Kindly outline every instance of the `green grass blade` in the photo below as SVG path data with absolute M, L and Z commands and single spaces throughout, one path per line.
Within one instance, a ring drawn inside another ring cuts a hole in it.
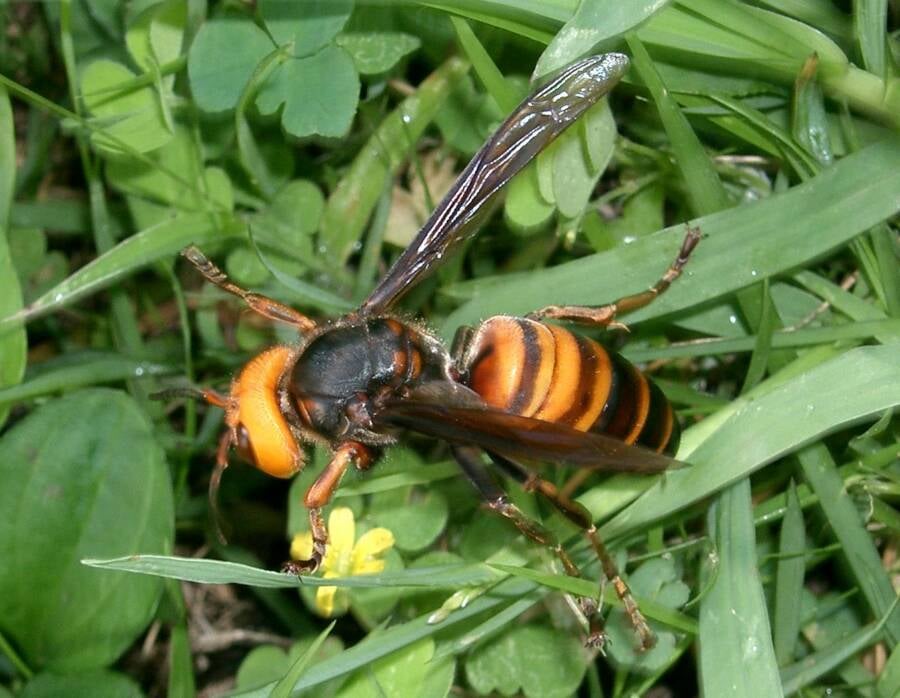
M 588 579 L 543 572 L 525 567 L 493 563 L 490 566 L 506 573 L 532 581 L 545 587 L 588 598 L 596 598 L 598 589 L 596 581 Z M 636 598 L 638 604 L 645 616 L 682 632 L 696 635 L 698 631 L 697 625 L 693 618 L 646 598 Z M 621 602 L 613 588 L 609 587 L 604 590 L 604 603 L 621 606 Z
M 895 647 L 881 673 L 876 686 L 876 694 L 877 698 L 895 698 L 900 692 L 900 648 Z
M 794 274 L 793 279 L 807 289 L 821 298 L 836 310 L 857 321 L 876 320 L 886 319 L 887 315 L 875 305 L 847 291 L 825 278 L 811 271 L 804 270 Z
M 884 626 L 887 618 L 883 618 L 880 622 L 869 624 L 829 647 L 814 653 L 793 665 L 785 668 L 781 673 L 783 687 L 785 695 L 792 695 L 846 661 L 876 641 Z M 888 612 L 892 613 L 897 604 L 895 600 L 891 605 Z
M 804 571 L 804 548 L 806 543 L 803 516 L 795 484 L 791 481 L 787 494 L 787 506 L 780 533 L 779 550 L 780 557 L 777 564 L 775 588 L 774 621 L 773 627 L 775 655 L 779 665 L 783 666 L 792 661 L 800 629 L 801 592 L 803 587 Z
M 636 71 L 648 89 L 659 113 L 660 118 L 671 143 L 674 156 L 695 215 L 711 214 L 729 207 L 730 200 L 705 150 L 673 97 L 669 94 L 641 41 L 633 33 L 626 35 L 626 41 L 632 54 L 632 60 Z
M 466 21 L 456 16 L 450 17 L 460 43 L 478 77 L 498 106 L 503 113 L 508 113 L 515 109 L 519 102 L 521 97 L 506 81 L 503 75 Z
M 324 579 L 319 577 L 306 576 L 300 577 L 237 563 L 213 560 L 154 555 L 139 555 L 106 560 L 91 559 L 81 561 L 87 566 L 165 577 L 194 582 L 216 584 L 232 583 L 267 588 L 297 588 L 303 586 L 334 586 L 358 588 L 389 587 L 456 588 L 463 586 L 481 585 L 501 579 L 503 575 L 482 564 L 449 565 L 435 568 L 410 569 L 373 575 Z
M 854 26 L 857 42 L 863 61 L 863 66 L 869 71 L 880 77 L 888 77 L 886 51 L 887 43 L 886 30 L 888 22 L 888 0 L 857 0 L 853 3 L 854 19 Z
M 708 696 L 758 697 L 774 698 L 782 694 L 766 605 L 757 567 L 755 528 L 753 522 L 749 479 L 745 478 L 725 490 L 710 510 L 709 523 L 717 548 L 720 568 L 715 583 L 700 605 L 700 637 L 709 639 L 700 643 L 700 672 L 701 694 Z
M 45 201 L 19 202 L 13 203 L 10 213 L 10 221 L 12 225 L 17 227 L 51 229 L 56 235 L 79 235 L 87 233 L 90 229 L 90 211 L 86 203 L 82 201 L 58 200 L 49 200 Z M 122 234 L 117 229 L 116 234 Z
M 802 69 L 795 82 L 793 97 L 792 130 L 795 139 L 823 166 L 830 165 L 833 160 L 833 152 L 828 132 L 827 115 L 822 91 L 816 79 L 818 58 L 814 55 L 805 61 Z
M 16 150 L 12 107 L 5 88 L 0 85 L 0 317 L 12 315 L 20 311 L 23 301 L 19 281 L 10 254 L 8 243 L 8 230 L 16 177 Z M 27 340 L 24 324 L 16 323 L 8 331 L 0 332 L 0 381 L 0 388 L 17 385 L 24 375 L 27 353 Z M 0 428 L 5 422 L 8 410 L 0 404 Z
M 818 29 L 845 43 L 852 39 L 852 30 L 848 16 L 829 3 L 816 0 L 757 0 L 757 4 L 792 17 Z
M 599 46 L 607 47 L 613 45 L 614 41 L 626 32 L 635 28 L 665 6 L 669 0 L 631 0 L 627 3 L 616 0 L 586 0 L 578 3 L 571 17 L 562 28 L 558 31 L 541 56 L 534 70 L 535 76 L 543 76 L 559 69 L 590 51 L 597 51 Z
M 477 0 L 457 1 L 450 2 L 439 0 L 414 0 L 418 4 L 494 26 L 544 44 L 548 44 L 558 29 L 572 14 L 577 3 L 572 0 L 553 1 L 541 0 L 499 0 L 495 2 L 487 3 Z
M 462 472 L 456 462 L 430 463 L 427 468 L 413 469 L 382 476 L 373 473 L 370 478 L 362 478 L 344 483 L 335 495 L 335 499 L 387 491 L 415 485 L 425 485 L 442 480 L 460 476 Z
M 180 623 L 172 627 L 170 634 L 169 653 L 169 662 L 168 695 L 183 698 L 190 698 L 196 695 L 195 679 L 193 671 L 191 651 L 186 624 Z
M 493 614 L 485 620 L 449 642 L 442 644 L 437 650 L 433 659 L 435 661 L 443 657 L 461 653 L 501 631 L 508 628 L 510 623 L 536 603 L 539 597 L 537 593 L 533 592 L 517 600 L 513 603 Z
M 865 149 L 847 157 L 805 183 L 765 200 L 712 214 L 696 221 L 706 235 L 696 250 L 684 275 L 657 301 L 625 318 L 626 322 L 636 322 L 679 310 L 723 295 L 801 265 L 832 250 L 900 210 L 900 140 L 891 140 Z M 456 286 L 456 290 L 471 295 L 471 300 L 452 313 L 443 327 L 443 334 L 451 338 L 456 328 L 495 314 L 521 315 L 548 304 L 596 304 L 645 288 L 656 280 L 675 255 L 684 233 L 683 225 L 673 227 L 621 247 L 550 268 L 524 274 L 484 279 Z
M 885 617 L 895 601 L 896 595 L 872 538 L 846 490 L 829 451 L 824 445 L 816 444 L 799 452 L 798 456 L 805 477 L 811 488 L 819 496 L 819 503 L 837 540 L 841 543 L 841 548 L 854 577 L 873 614 L 879 618 Z M 900 613 L 894 613 L 886 622 L 885 629 L 889 644 L 893 649 L 900 639 Z M 893 351 L 895 365 L 900 365 L 896 360 L 896 346 L 883 348 Z M 900 388 L 900 378 L 894 377 L 894 389 Z
M 288 672 L 275 686 L 270 694 L 270 698 L 289 698 L 292 688 L 296 685 L 306 668 L 315 656 L 321 646 L 328 637 L 336 625 L 336 620 L 330 623 L 316 638 L 303 654 L 295 661 Z
M 510 580 L 496 587 L 496 593 L 482 596 L 474 600 L 464 608 L 460 608 L 438 624 L 428 624 L 428 616 L 422 616 L 411 621 L 393 626 L 335 656 L 314 665 L 294 687 L 294 693 L 311 688 L 333 679 L 347 674 L 393 652 L 439 632 L 443 633 L 457 624 L 487 613 L 495 614 L 509 604 L 510 598 L 517 598 L 528 593 L 533 587 L 518 580 Z M 237 694 L 243 698 L 269 696 L 270 685 L 256 691 Z
M 63 365 L 41 372 L 18 385 L 0 389 L 0 406 L 31 399 L 52 393 L 88 386 L 139 378 L 179 373 L 180 369 L 173 366 L 132 359 L 115 353 L 97 352 L 85 356 L 75 364 Z
M 80 269 L 49 291 L 42 295 L 18 313 L 0 319 L 0 332 L 4 332 L 9 325 L 20 320 L 30 321 L 71 304 L 91 294 L 108 287 L 128 275 L 156 261 L 176 254 L 189 244 L 203 245 L 207 243 L 244 234 L 244 225 L 230 216 L 216 216 L 209 214 L 197 213 L 179 215 L 140 232 L 128 238 Z
M 771 349 L 781 349 L 797 347 L 806 347 L 831 343 L 875 338 L 885 343 L 892 343 L 900 340 L 900 320 L 876 320 L 859 322 L 840 325 L 780 331 L 772 334 L 770 344 Z M 665 347 L 625 348 L 622 353 L 634 362 L 715 355 L 752 351 L 756 347 L 758 339 L 754 336 L 729 339 L 704 339 L 670 345 Z
M 870 234 L 878 271 L 887 311 L 893 317 L 900 317 L 900 249 L 897 242 L 897 234 L 886 222 L 874 227 Z
M 896 362 L 896 346 L 879 346 L 854 349 L 781 383 L 775 388 L 751 401 L 745 402 L 720 425 L 714 416 L 707 419 L 715 430 L 694 450 L 679 455 L 692 463 L 690 467 L 666 473 L 632 505 L 603 526 L 599 532 L 607 540 L 638 530 L 719 490 L 791 451 L 845 425 L 878 415 L 900 403 L 900 362 Z M 685 441 L 691 441 L 691 429 L 685 433 Z M 797 420 L 798 410 L 802 410 L 804 418 Z
M 745 393 L 759 383 L 765 375 L 770 358 L 773 334 L 779 321 L 769 291 L 769 282 L 767 278 L 763 283 L 756 286 L 762 294 L 762 305 L 755 342 L 741 392 Z
M 763 112 L 753 108 L 741 101 L 724 95 L 711 94 L 706 96 L 709 101 L 720 106 L 756 133 L 758 137 L 763 139 L 768 149 L 782 155 L 801 178 L 806 179 L 820 170 L 815 159 L 797 142 L 793 136 L 777 124 Z M 738 131 L 730 129 L 734 135 L 739 135 Z

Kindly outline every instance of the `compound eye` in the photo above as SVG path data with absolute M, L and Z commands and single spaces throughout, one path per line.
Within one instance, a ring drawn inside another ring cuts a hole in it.
M 237 436 L 237 440 L 234 446 L 235 451 L 239 457 L 249 464 L 255 467 L 259 467 L 256 460 L 251 443 L 249 433 L 246 427 L 242 423 L 236 428 Z

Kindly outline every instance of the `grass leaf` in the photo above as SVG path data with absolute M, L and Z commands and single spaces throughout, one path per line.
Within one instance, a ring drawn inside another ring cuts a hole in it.
M 6 89 L 0 85 L 0 318 L 18 313 L 22 306 L 22 295 L 18 277 L 11 258 L 8 243 L 10 215 L 16 182 L 16 154 L 13 113 Z M 0 389 L 18 384 L 24 374 L 26 362 L 27 339 L 23 323 L 15 323 L 5 329 L 0 328 L 0 354 L 4 358 L 0 363 Z M 6 421 L 7 409 L 0 405 L 0 427 Z
M 700 666 L 701 694 L 708 696 L 765 696 L 773 698 L 782 695 L 773 646 L 768 615 L 757 564 L 755 528 L 753 523 L 749 479 L 743 479 L 722 492 L 709 514 L 710 531 L 717 547 L 720 570 L 713 587 L 700 603 L 700 634 L 709 641 L 700 642 Z
M 696 449 L 680 456 L 689 460 L 692 466 L 666 473 L 631 506 L 601 527 L 600 532 L 607 540 L 644 527 L 701 499 L 748 475 L 771 461 L 840 427 L 880 415 L 883 411 L 900 404 L 900 365 L 896 360 L 896 346 L 859 347 L 844 353 L 783 383 L 763 396 L 747 402 L 716 428 L 714 417 L 709 418 L 709 428 L 715 429 Z M 803 410 L 804 420 L 795 420 L 798 407 Z

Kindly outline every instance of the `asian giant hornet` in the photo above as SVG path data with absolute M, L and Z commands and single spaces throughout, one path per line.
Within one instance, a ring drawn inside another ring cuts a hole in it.
M 431 272 L 450 249 L 473 233 L 479 217 L 505 184 L 556 137 L 617 83 L 628 67 L 628 58 L 614 53 L 580 60 L 526 98 L 474 157 L 402 255 L 357 310 L 334 320 L 317 321 L 272 299 L 238 287 L 194 246 L 182 253 L 213 284 L 242 298 L 254 312 L 297 328 L 298 343 L 270 348 L 251 360 L 234 379 L 228 396 L 210 390 L 182 391 L 225 410 L 227 429 L 220 440 L 210 494 L 214 493 L 232 447 L 249 463 L 275 477 L 290 477 L 304 467 L 303 443 L 328 443 L 334 455 L 304 496 L 314 544 L 311 559 L 285 564 L 285 572 L 313 573 L 324 558 L 328 537 L 322 514 L 348 468 L 369 469 L 383 448 L 396 442 L 399 431 L 410 430 L 449 442 L 453 456 L 492 510 L 511 520 L 525 536 L 552 549 L 569 575 L 580 576 L 579 569 L 553 534 L 514 505 L 486 467 L 484 453 L 504 472 L 539 494 L 583 530 L 621 600 L 644 648 L 653 646 L 654 637 L 599 536 L 588 512 L 526 466 L 537 460 L 607 471 L 657 473 L 670 466 L 680 436 L 673 410 L 658 388 L 624 359 L 593 340 L 543 321 L 548 318 L 610 327 L 618 315 L 647 305 L 677 278 L 699 239 L 699 231 L 689 228 L 678 256 L 658 282 L 646 291 L 597 307 L 549 306 L 524 317 L 496 316 L 459 330 L 450 350 L 420 325 L 390 314 L 397 300 Z M 581 608 L 589 618 L 597 609 L 592 600 L 582 599 Z M 588 640 L 599 643 L 602 635 L 596 630 Z

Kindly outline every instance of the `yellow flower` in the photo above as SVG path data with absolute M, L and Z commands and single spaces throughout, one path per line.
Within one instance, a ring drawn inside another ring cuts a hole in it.
M 363 534 L 355 543 L 355 521 L 352 511 L 345 507 L 338 507 L 332 510 L 328 520 L 328 544 L 322 566 L 323 577 L 327 579 L 350 576 L 376 574 L 384 570 L 385 562 L 380 556 L 394 546 L 394 537 L 390 530 L 383 528 L 374 528 Z M 317 589 L 315 600 L 318 611 L 327 618 L 333 615 L 337 606 L 340 613 L 345 611 L 348 604 L 346 589 L 330 586 L 322 586 Z M 312 537 L 310 532 L 297 533 L 291 542 L 290 555 L 294 560 L 308 559 L 312 553 Z

